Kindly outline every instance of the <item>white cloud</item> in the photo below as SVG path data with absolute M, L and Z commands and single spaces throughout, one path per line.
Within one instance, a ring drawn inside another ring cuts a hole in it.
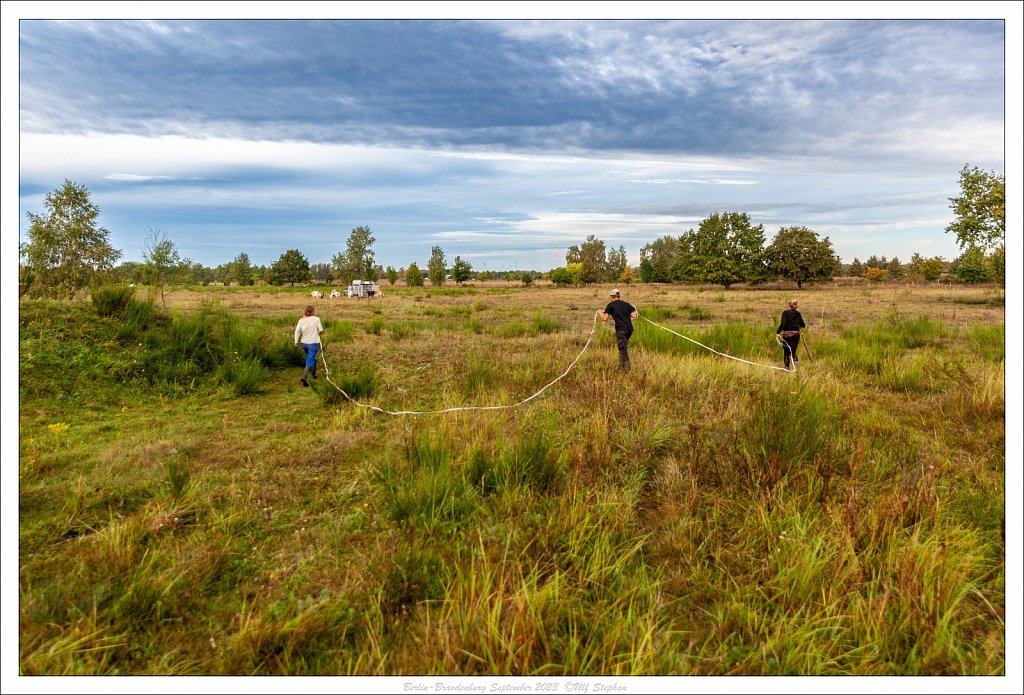
M 743 186 L 756 185 L 760 182 L 750 179 L 733 179 L 711 178 L 698 179 L 694 178 L 681 179 L 665 178 L 660 179 L 653 179 L 631 180 L 631 183 L 659 185 L 673 185 L 677 184 L 682 185 L 690 184 L 703 185 L 732 185 Z
M 126 173 L 114 173 L 103 177 L 109 181 L 132 182 L 167 181 L 175 180 L 175 177 L 158 175 L 130 174 Z M 189 180 L 199 180 L 198 177 L 189 177 Z

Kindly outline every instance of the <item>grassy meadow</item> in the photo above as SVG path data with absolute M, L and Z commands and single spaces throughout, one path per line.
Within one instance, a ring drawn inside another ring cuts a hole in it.
M 796 296 L 807 325 L 797 373 L 725 360 L 640 319 L 631 344 L 632 373 L 619 373 L 613 330 L 598 322 L 591 345 L 563 379 L 521 407 L 410 416 L 386 415 L 348 403 L 328 378 L 360 401 L 394 411 L 517 404 L 562 374 L 585 346 L 608 288 L 482 286 L 385 289 L 383 298 L 319 300 L 326 365 L 308 389 L 300 384 L 302 352 L 292 346 L 292 330 L 309 298 L 308 288 L 199 288 L 170 292 L 167 309 L 111 289 L 85 302 L 20 302 L 19 572 L 20 666 L 23 675 L 884 675 L 1005 674 L 1004 290 L 990 287 L 899 286 L 732 289 L 645 285 L 621 288 L 642 316 L 730 355 L 763 365 L 782 366 L 774 332 L 787 299 Z

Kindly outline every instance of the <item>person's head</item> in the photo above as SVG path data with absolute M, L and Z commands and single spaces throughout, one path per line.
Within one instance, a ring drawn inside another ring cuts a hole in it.
M 788 301 L 788 307 L 792 309 L 796 309 L 798 305 L 798 301 L 796 299 L 792 299 Z
M 609 294 L 610 298 L 615 299 L 619 299 L 620 297 L 620 293 L 618 289 L 612 289 Z
M 308 305 L 305 309 L 304 314 L 306 316 L 310 316 L 314 315 L 315 310 L 313 305 Z

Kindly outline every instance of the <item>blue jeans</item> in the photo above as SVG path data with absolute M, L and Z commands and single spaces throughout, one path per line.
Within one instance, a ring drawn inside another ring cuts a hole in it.
M 306 354 L 306 360 L 305 367 L 309 370 L 315 370 L 316 364 L 316 357 L 320 347 L 320 343 L 311 343 L 313 344 L 302 343 L 301 345 L 303 350 Z

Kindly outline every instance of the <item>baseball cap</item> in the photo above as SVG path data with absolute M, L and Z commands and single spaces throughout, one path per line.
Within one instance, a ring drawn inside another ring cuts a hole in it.
M 609 292 L 609 296 L 616 296 L 620 294 L 619 290 L 616 288 L 617 289 L 613 289 Z

